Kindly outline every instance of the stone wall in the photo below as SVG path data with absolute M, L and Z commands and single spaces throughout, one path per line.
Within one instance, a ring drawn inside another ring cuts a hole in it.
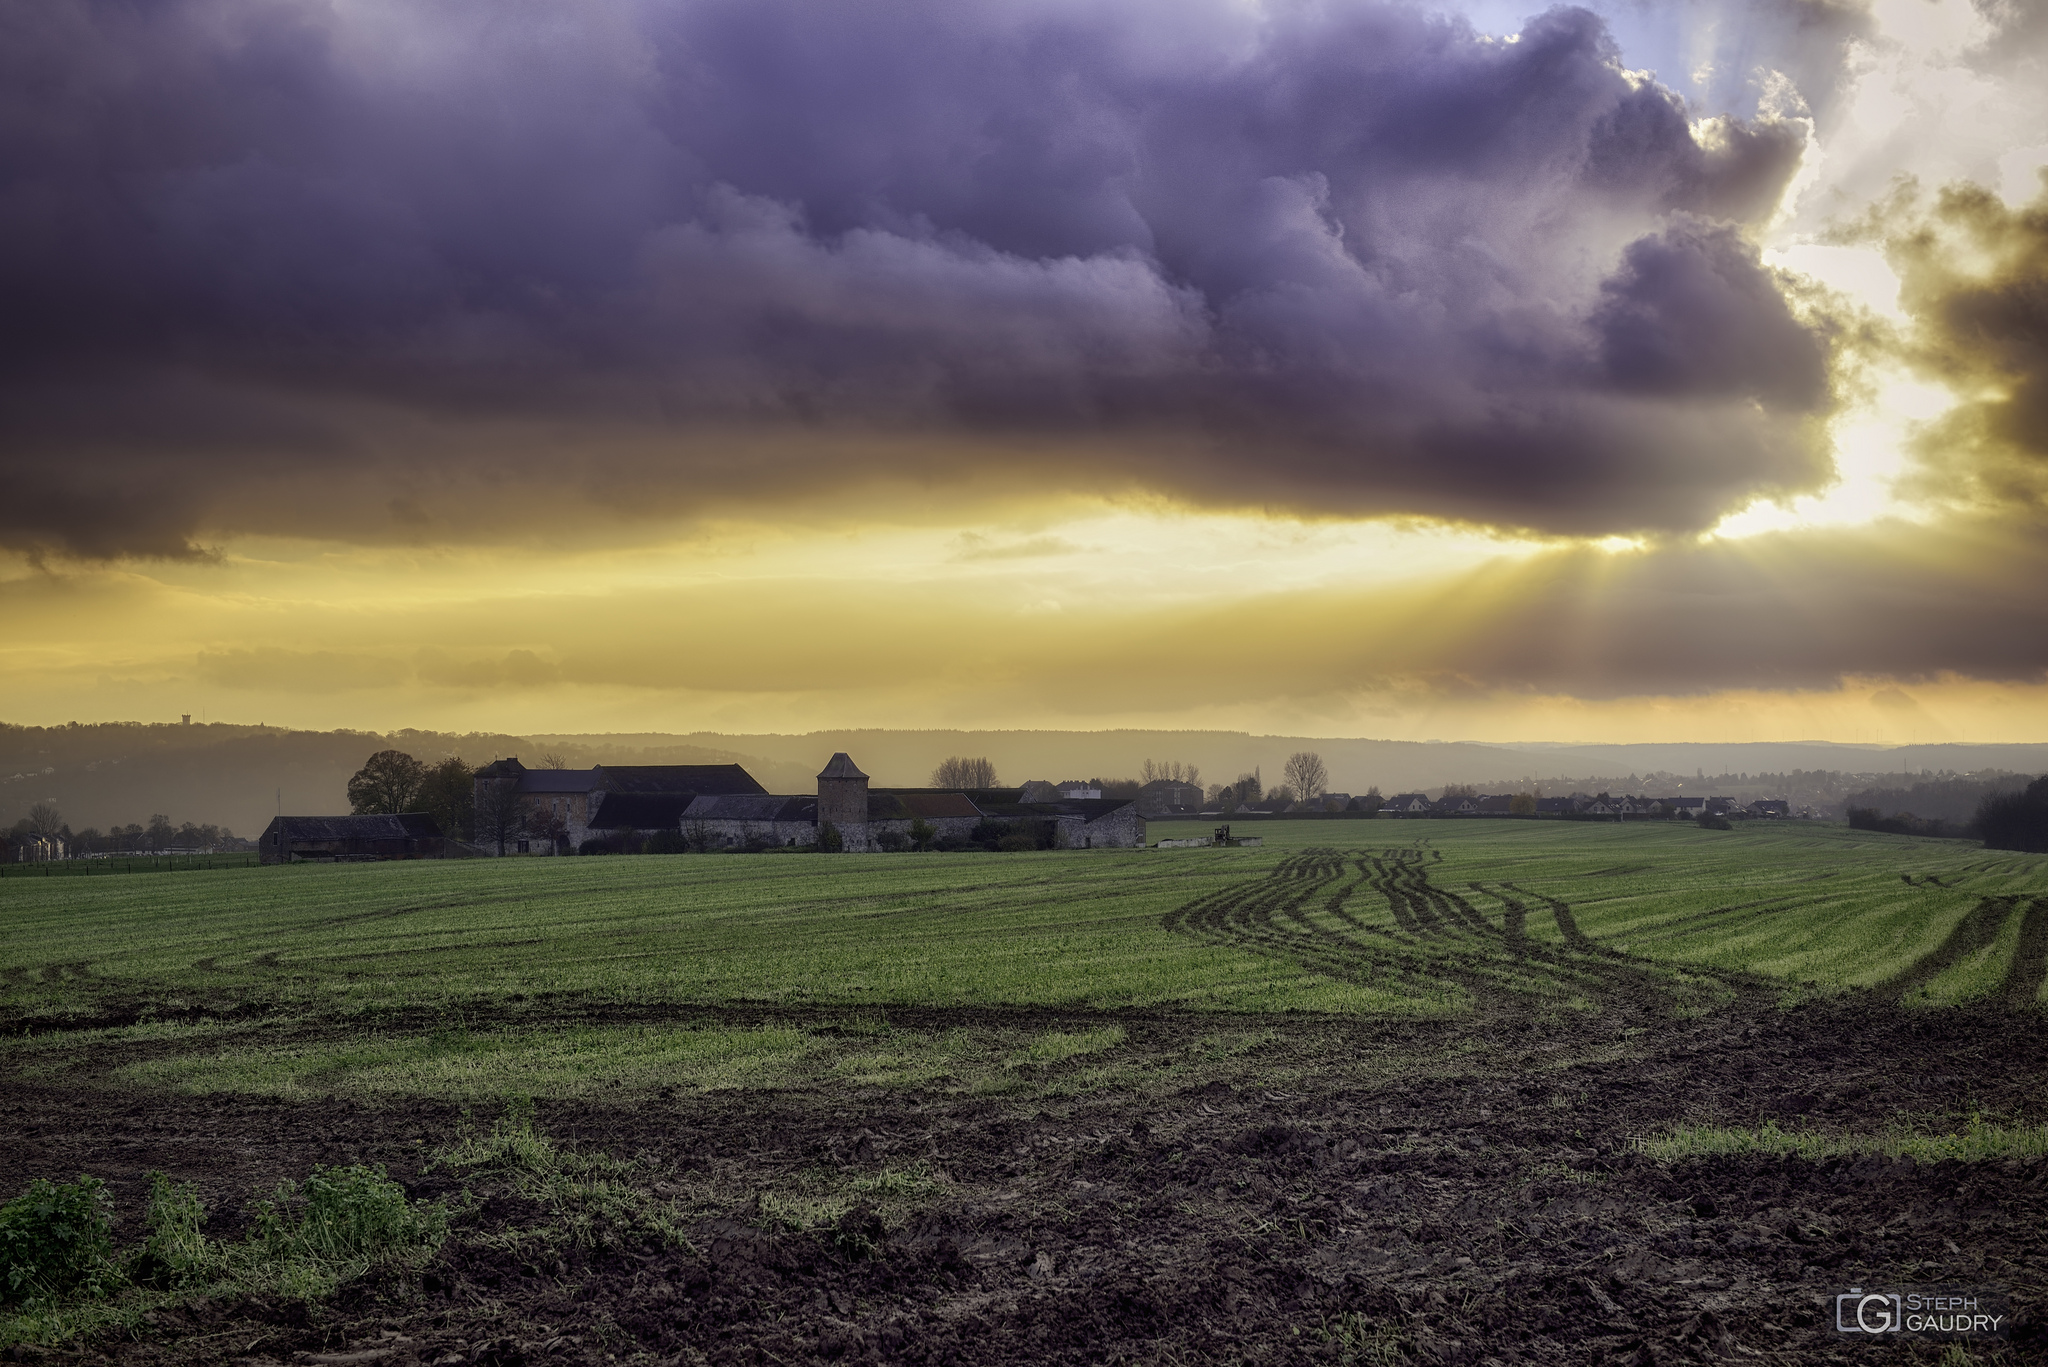
M 759 821 L 686 818 L 682 824 L 682 835 L 695 846 L 707 846 L 713 849 L 743 849 L 755 841 L 776 846 L 806 846 L 815 842 L 818 828 L 808 821 Z
M 1061 822 L 1059 828 L 1064 848 L 1142 848 L 1145 843 L 1145 821 L 1134 804 L 1127 804 L 1094 820 L 1083 823 Z

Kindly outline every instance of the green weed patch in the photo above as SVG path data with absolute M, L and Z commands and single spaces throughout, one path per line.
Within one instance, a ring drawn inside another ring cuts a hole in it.
M 114 1325 L 134 1326 L 151 1309 L 186 1297 L 256 1295 L 311 1301 L 378 1267 L 419 1265 L 439 1247 L 447 1231 L 447 1211 L 439 1204 L 413 1202 L 380 1168 L 317 1166 L 303 1184 L 286 1180 L 255 1206 L 254 1228 L 247 1238 L 234 1242 L 212 1241 L 204 1234 L 205 1210 L 196 1188 L 153 1173 L 141 1244 L 117 1259 L 111 1239 L 111 1209 L 101 1183 L 87 1176 L 65 1186 L 39 1181 L 0 1211 L 0 1246 L 6 1249 L 9 1277 L 22 1292 L 5 1302 L 12 1313 L 0 1314 L 0 1347 L 21 1343 L 54 1343 Z
M 601 1154 L 586 1154 L 561 1148 L 535 1127 L 530 1101 L 511 1104 L 485 1135 L 469 1130 L 435 1158 L 437 1167 L 469 1177 L 472 1188 L 493 1180 L 546 1209 L 549 1217 L 541 1224 L 488 1237 L 482 1240 L 528 1253 L 608 1246 L 622 1239 L 652 1238 L 679 1247 L 688 1247 L 676 1204 L 653 1196 L 639 1185 L 633 1164 Z
M 54 1304 L 74 1295 L 95 1295 L 122 1280 L 112 1260 L 111 1203 L 100 1180 L 83 1175 L 73 1182 L 60 1184 L 37 1178 L 25 1193 L 0 1207 L 0 1307 L 34 1308 Z
M 1911 1157 L 1920 1162 L 1951 1160 L 1971 1162 L 2048 1156 L 2048 1125 L 2006 1126 L 1974 1122 L 1961 1133 L 1930 1134 L 1901 1130 L 1874 1135 L 1842 1135 L 1783 1129 L 1769 1120 L 1759 1127 L 1685 1126 L 1641 1142 L 1642 1152 L 1663 1161 L 1727 1155 L 1795 1156 L 1814 1161 L 1871 1155 L 1890 1158 Z

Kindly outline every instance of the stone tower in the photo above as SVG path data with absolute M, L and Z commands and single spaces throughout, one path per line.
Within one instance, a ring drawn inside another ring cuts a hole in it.
M 817 777 L 818 787 L 818 819 L 821 832 L 827 822 L 837 828 L 847 852 L 864 851 L 868 849 L 868 812 L 869 776 L 860 771 L 845 752 L 837 752 Z

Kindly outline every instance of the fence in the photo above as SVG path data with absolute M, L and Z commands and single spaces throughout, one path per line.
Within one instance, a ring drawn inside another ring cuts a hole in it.
M 36 863 L 0 864 L 0 878 L 47 877 L 68 877 L 158 872 L 164 873 L 247 867 L 256 867 L 259 862 L 258 854 L 252 851 L 227 854 L 159 855 L 125 855 L 57 860 Z

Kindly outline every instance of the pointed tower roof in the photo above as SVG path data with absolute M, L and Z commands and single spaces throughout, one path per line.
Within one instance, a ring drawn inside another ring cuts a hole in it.
M 864 780 L 870 777 L 858 769 L 846 752 L 836 752 L 826 766 L 816 777 L 821 780 L 836 779 L 857 779 Z

